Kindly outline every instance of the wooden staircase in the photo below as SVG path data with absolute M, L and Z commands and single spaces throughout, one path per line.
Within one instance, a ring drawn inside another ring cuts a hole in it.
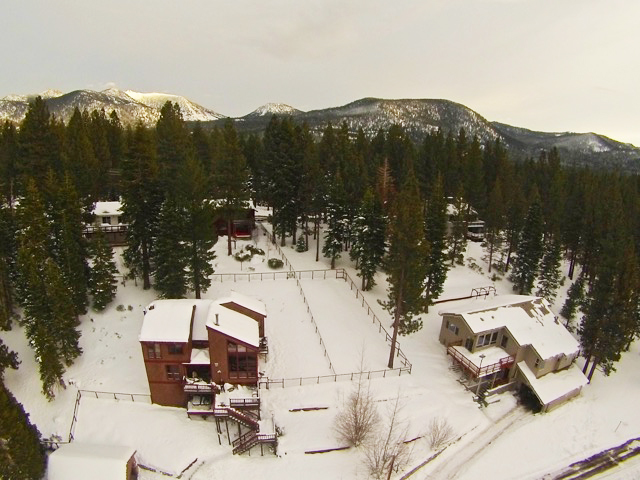
M 241 454 L 248 451 L 253 447 L 260 444 L 276 445 L 277 441 L 276 434 L 270 434 L 260 433 L 260 426 L 259 422 L 260 416 L 260 402 L 259 398 L 248 398 L 244 399 L 229 399 L 230 406 L 220 406 L 216 407 L 212 410 L 214 417 L 229 419 L 250 430 L 232 441 L 233 454 Z
M 233 454 L 240 454 L 250 450 L 254 446 L 261 444 L 266 444 L 275 445 L 277 441 L 275 434 L 261 434 L 256 431 L 249 431 L 232 442 L 233 450 Z

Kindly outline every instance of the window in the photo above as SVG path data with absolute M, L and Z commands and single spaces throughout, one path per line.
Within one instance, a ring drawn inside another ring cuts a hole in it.
M 160 344 L 158 343 L 155 343 L 151 344 L 147 344 L 147 355 L 149 359 L 158 359 L 162 358 Z
M 498 333 L 500 332 L 496 331 L 494 332 L 485 334 L 478 336 L 477 345 L 479 347 L 488 345 L 492 345 L 497 343 Z
M 166 365 L 166 372 L 167 380 L 173 381 L 177 381 L 181 380 L 182 375 L 181 374 L 179 365 Z
M 236 344 L 232 342 L 228 342 L 228 360 L 229 378 L 255 378 L 257 375 L 257 356 L 256 352 L 249 351 L 245 346 Z
M 102 216 L 102 217 L 101 221 L 103 225 L 110 225 L 111 223 L 111 217 L 109 216 Z
M 506 348 L 506 347 L 508 343 L 508 336 L 504 334 L 501 340 L 501 346 L 503 349 Z
M 448 321 L 447 320 L 446 326 L 448 330 L 457 335 L 458 335 L 459 331 L 459 327 L 454 324 Z
M 172 343 L 174 344 L 169 344 L 168 349 L 169 354 L 175 355 L 179 355 L 183 354 L 183 344 L 179 343 Z
M 465 346 L 467 350 L 471 352 L 473 348 L 473 339 L 471 338 L 467 338 L 465 342 Z

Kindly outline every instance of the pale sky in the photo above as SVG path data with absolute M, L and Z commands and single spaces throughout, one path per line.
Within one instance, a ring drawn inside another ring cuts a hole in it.
M 24 0 L 5 2 L 0 19 L 0 96 L 58 90 L 119 88 L 180 95 L 226 116 L 242 116 L 269 102 L 282 102 L 304 111 L 339 106 L 364 97 L 395 98 L 443 98 L 466 105 L 489 120 L 541 131 L 591 131 L 640 146 L 640 0 L 260 0 Z

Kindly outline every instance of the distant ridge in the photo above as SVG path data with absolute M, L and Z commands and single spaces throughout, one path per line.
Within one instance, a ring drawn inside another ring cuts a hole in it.
M 438 130 L 456 135 L 463 128 L 469 139 L 476 135 L 482 143 L 500 140 L 514 159 L 538 156 L 541 151 L 557 148 L 564 163 L 640 173 L 640 148 L 594 133 L 560 133 L 538 132 L 497 122 L 491 122 L 466 106 L 445 99 L 381 99 L 368 97 L 341 106 L 304 112 L 284 103 L 267 103 L 247 115 L 233 119 L 239 132 L 262 133 L 273 115 L 288 115 L 297 123 L 305 122 L 314 134 L 319 135 L 330 121 L 335 127 L 345 123 L 352 135 L 361 130 L 369 137 L 394 125 L 401 125 L 414 141 L 419 142 L 431 132 Z M 227 117 L 178 95 L 159 93 L 145 93 L 111 88 L 103 91 L 79 90 L 65 93 L 55 90 L 48 90 L 40 94 L 47 103 L 51 114 L 67 122 L 76 107 L 82 110 L 104 109 L 107 114 L 115 111 L 124 124 L 142 123 L 151 126 L 158 120 L 162 106 L 169 100 L 179 105 L 185 121 L 201 123 L 204 127 L 221 125 Z M 29 101 L 37 95 L 8 95 L 0 99 L 0 119 L 18 123 L 24 119 Z

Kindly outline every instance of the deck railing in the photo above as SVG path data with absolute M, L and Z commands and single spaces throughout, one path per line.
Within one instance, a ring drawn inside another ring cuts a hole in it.
M 514 356 L 507 356 L 502 358 L 497 362 L 480 367 L 475 364 L 458 350 L 452 346 L 447 348 L 447 353 L 452 356 L 454 360 L 460 364 L 465 369 L 471 373 L 475 377 L 481 377 L 492 374 L 511 367 L 515 361 Z

